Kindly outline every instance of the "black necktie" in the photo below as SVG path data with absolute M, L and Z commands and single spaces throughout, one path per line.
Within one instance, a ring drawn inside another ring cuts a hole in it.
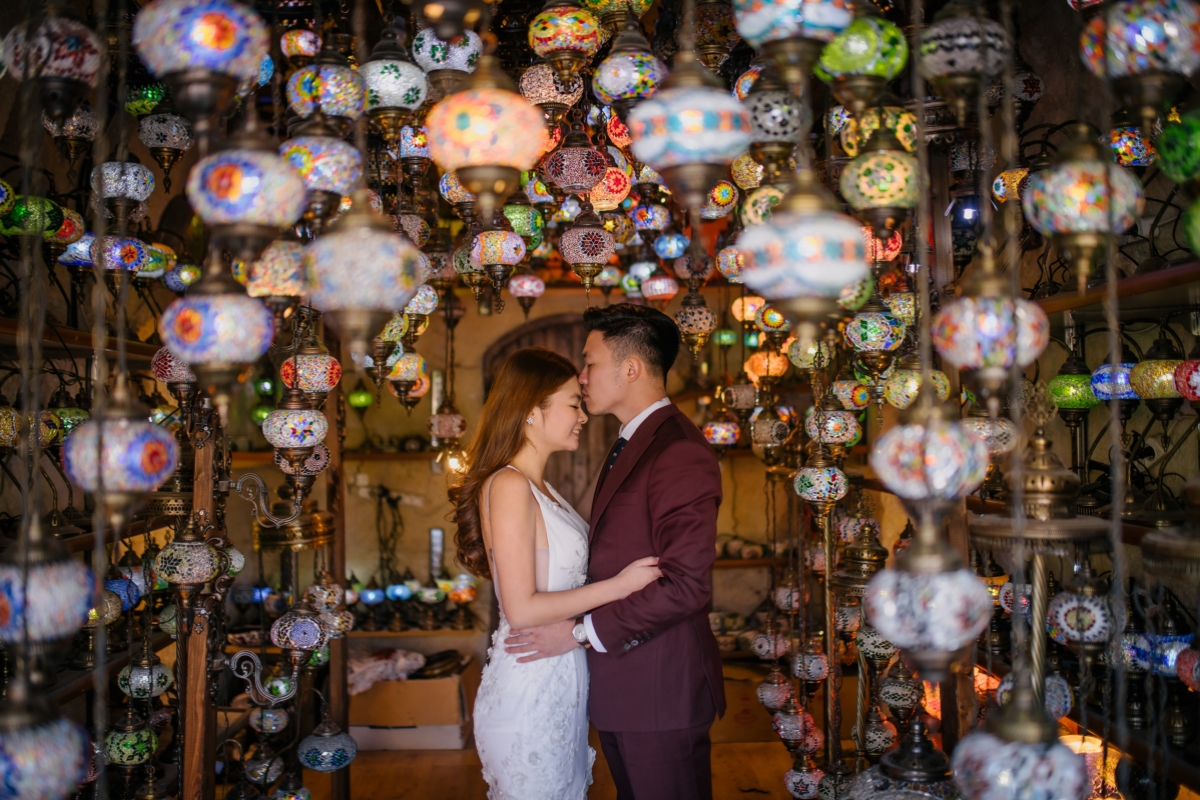
M 605 475 L 609 471 L 615 463 L 619 455 L 627 443 L 627 439 L 620 437 L 615 444 L 606 462 L 605 469 Z

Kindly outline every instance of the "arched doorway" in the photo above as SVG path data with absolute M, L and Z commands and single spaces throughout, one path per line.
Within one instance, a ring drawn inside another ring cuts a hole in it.
M 619 424 L 615 417 L 592 417 L 584 427 L 579 449 L 573 453 L 558 453 L 551 457 L 545 477 L 585 518 L 589 517 L 594 483 L 605 458 L 617 436 Z M 484 391 L 489 392 L 495 376 L 510 354 L 525 347 L 540 346 L 561 354 L 570 359 L 578 368 L 582 366 L 582 352 L 587 335 L 582 318 L 576 314 L 562 314 L 537 319 L 514 329 L 496 341 L 484 354 L 483 365 Z

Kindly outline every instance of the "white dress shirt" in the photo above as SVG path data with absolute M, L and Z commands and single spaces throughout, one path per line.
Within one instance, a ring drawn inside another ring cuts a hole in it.
M 643 422 L 654 412 L 671 404 L 671 399 L 664 397 L 648 406 L 619 429 L 619 437 L 629 441 Z M 589 613 L 584 615 L 584 624 L 588 641 L 597 652 L 606 653 L 607 651 L 598 638 L 592 621 L 592 617 Z

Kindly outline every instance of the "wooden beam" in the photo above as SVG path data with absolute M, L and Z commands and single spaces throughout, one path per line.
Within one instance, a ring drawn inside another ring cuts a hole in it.
M 327 438 L 325 443 L 331 457 L 326 471 L 327 511 L 333 516 L 334 538 L 330 550 L 330 567 L 335 581 L 344 588 L 346 572 L 346 540 L 344 475 L 345 397 L 339 386 L 327 398 L 325 410 L 335 435 Z M 329 687 L 327 696 L 332 720 L 344 730 L 348 730 L 348 704 L 347 640 L 343 637 L 330 642 Z M 334 800 L 350 800 L 350 769 L 344 768 L 331 774 L 331 795 Z M 342 363 L 346 363 L 349 354 L 343 351 L 339 341 L 327 327 L 325 331 L 327 349 Z
M 216 715 L 209 689 L 207 669 L 209 655 L 207 623 L 202 631 L 194 624 L 190 636 L 181 637 L 180 644 L 186 648 L 183 709 L 183 758 L 180 782 L 180 800 L 213 800 L 215 793 L 215 741 Z M 211 521 L 214 510 L 214 465 L 216 443 L 221 431 L 214 431 L 214 435 L 201 447 L 195 450 L 195 468 L 193 490 L 193 511 L 205 510 Z

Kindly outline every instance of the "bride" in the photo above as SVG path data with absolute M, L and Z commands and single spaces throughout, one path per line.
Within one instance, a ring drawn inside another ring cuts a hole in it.
M 456 536 L 460 563 L 477 576 L 493 580 L 500 607 L 500 621 L 475 703 L 474 718 L 475 738 L 491 800 L 584 800 L 596 754 L 588 745 L 588 678 L 586 657 L 581 647 L 555 657 L 527 662 L 498 645 L 511 631 L 565 621 L 636 592 L 661 576 L 656 558 L 639 558 L 612 579 L 586 585 L 589 546 L 587 524 L 543 477 L 551 453 L 577 450 L 581 428 L 587 421 L 576 369 L 568 359 L 545 348 L 526 348 L 510 355 L 492 386 L 468 454 L 469 469 L 462 483 L 450 492 L 458 528 Z

